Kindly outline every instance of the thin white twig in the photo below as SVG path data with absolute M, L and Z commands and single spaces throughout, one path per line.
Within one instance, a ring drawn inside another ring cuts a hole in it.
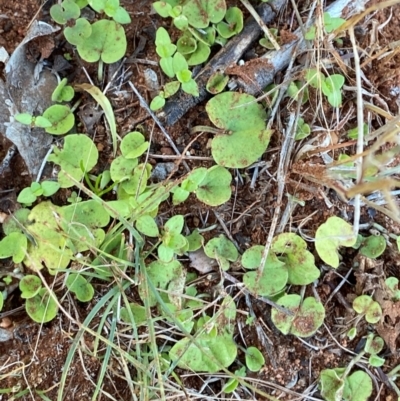
M 358 128 L 357 147 L 357 154 L 362 154 L 364 149 L 363 118 L 363 102 L 361 80 L 361 76 L 360 61 L 353 28 L 352 25 L 349 29 L 349 33 L 350 39 L 352 43 L 354 56 L 354 64 L 356 76 L 357 98 L 357 124 Z M 353 232 L 355 236 L 358 236 L 360 215 L 361 194 L 356 194 L 354 201 L 354 211 Z M 363 168 L 362 164 L 363 160 L 360 155 L 355 162 L 357 175 L 357 179 L 356 183 L 359 184 L 361 183 Z

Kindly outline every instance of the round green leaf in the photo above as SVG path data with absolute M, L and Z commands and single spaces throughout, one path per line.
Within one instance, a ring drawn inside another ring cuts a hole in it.
M 178 39 L 177 44 L 177 51 L 181 54 L 185 55 L 193 53 L 197 48 L 197 44 L 196 40 L 192 37 L 188 35 L 183 35 Z
M 171 9 L 172 11 L 172 6 L 168 3 L 165 1 L 155 1 L 157 2 L 153 2 L 152 5 L 154 9 L 161 17 L 165 18 L 169 17 L 170 13 Z
M 133 131 L 125 135 L 122 140 L 121 143 L 120 147 L 122 155 L 127 158 L 131 159 L 139 156 L 143 153 L 141 153 L 137 156 L 132 156 L 133 152 L 135 152 L 139 147 L 145 143 L 145 138 L 142 133 L 141 133 L 137 131 Z M 129 158 L 128 155 L 131 154 Z
M 301 296 L 297 294 L 291 294 L 289 295 L 285 295 L 278 300 L 277 303 L 293 312 L 293 315 L 288 315 L 273 308 L 271 312 L 271 318 L 276 327 L 284 334 L 292 334 L 301 337 L 308 337 L 314 334 L 323 323 L 325 316 L 325 310 L 323 305 L 314 298 L 312 297 L 305 298 L 301 305 Z
M 40 323 L 45 323 L 50 321 L 56 317 L 58 310 L 58 306 L 56 302 L 53 298 L 49 293 L 46 288 L 41 288 L 37 295 L 31 298 L 27 299 L 26 304 L 26 311 L 33 321 Z
M 0 241 L 0 259 L 9 258 L 7 257 L 12 257 L 14 263 L 21 263 L 24 258 L 25 258 L 27 250 L 28 243 L 27 241 L 27 237 L 23 234 L 19 232 L 12 232 Z
M 121 59 L 125 55 L 127 46 L 126 38 L 124 30 L 122 26 L 114 21 L 103 19 L 92 24 L 92 33 L 85 41 L 77 46 L 78 53 L 86 62 L 95 62 L 101 59 L 105 63 L 111 64 Z
M 219 166 L 214 166 L 207 170 L 207 174 L 195 192 L 198 199 L 208 205 L 213 206 L 218 206 L 226 202 L 230 199 L 231 195 L 231 189 L 230 184 L 232 179 L 231 175 L 228 170 L 223 167 Z
M 130 307 L 131 315 L 126 307 L 121 308 L 121 310 L 120 315 L 122 320 L 126 323 L 134 324 L 137 327 L 141 326 L 145 324 L 147 320 L 146 313 L 146 309 L 142 306 L 136 303 L 130 303 L 129 306 Z M 134 322 L 132 322 L 131 314 L 133 318 Z
M 75 21 L 75 26 L 68 26 L 64 28 L 64 35 L 68 42 L 76 46 L 83 44 L 84 41 L 91 36 L 92 32 L 92 27 L 90 23 L 84 18 L 80 18 Z M 72 99 L 72 98 L 64 101 L 68 101 Z
M 196 343 L 202 348 L 200 348 L 189 339 L 185 338 L 177 342 L 170 350 L 169 355 L 172 361 L 178 361 L 177 366 L 184 369 L 189 369 L 195 372 L 203 372 L 214 373 L 220 370 L 220 366 L 227 367 L 231 365 L 236 358 L 237 352 L 237 347 L 231 336 L 227 332 L 222 335 L 213 336 L 205 334 L 196 336 Z M 207 355 L 203 350 L 206 350 Z
M 58 175 L 58 181 L 62 189 L 63 188 L 69 188 L 75 184 L 66 176 L 65 172 L 66 172 L 78 181 L 82 179 L 84 175 L 84 173 L 89 171 L 96 165 L 98 158 L 98 151 L 92 140 L 85 135 L 81 134 L 71 134 L 65 137 L 63 149 L 54 148 L 53 153 L 47 159 L 61 166 L 61 170 Z M 81 170 L 83 165 L 85 171 Z
M 307 249 L 307 243 L 299 236 L 293 233 L 282 233 L 274 238 L 272 249 L 281 261 L 284 262 L 289 274 L 288 281 L 290 284 L 297 285 L 307 285 L 318 279 L 320 275 L 320 271 L 315 265 L 314 256 Z
M 22 124 L 27 125 L 32 125 L 34 121 L 34 117 L 31 114 L 27 113 L 19 113 L 14 116 L 14 119 Z
M 368 374 L 362 371 L 357 371 L 352 374 L 346 378 L 344 387 L 343 396 L 342 396 L 344 401 L 363 401 L 368 400 L 372 392 L 372 380 Z
M 219 260 L 221 258 L 228 260 L 233 262 L 237 260 L 238 256 L 238 252 L 235 246 L 225 236 L 221 234 L 218 238 L 212 238 L 206 245 L 204 249 L 205 252 L 208 257 Z
M 257 372 L 261 370 L 265 363 L 265 360 L 263 354 L 255 347 L 248 347 L 245 354 L 246 365 L 249 370 L 253 372 Z
M 69 107 L 61 105 L 54 105 L 46 109 L 43 115 L 46 119 L 50 121 L 52 125 L 46 128 L 46 132 L 56 135 L 61 135 L 66 133 L 71 130 L 74 125 L 75 121 L 74 115 L 71 111 Z
M 79 18 L 80 14 L 80 9 L 78 5 L 72 0 L 65 0 L 60 4 L 54 4 L 50 9 L 50 14 L 54 21 L 62 25 L 67 23 L 71 19 L 75 19 Z
M 357 313 L 365 315 L 366 321 L 372 324 L 378 323 L 382 316 L 382 311 L 381 307 L 378 302 L 374 301 L 370 296 L 366 295 L 361 295 L 354 299 L 353 304 L 353 308 Z
M 206 86 L 206 90 L 210 93 L 215 95 L 223 91 L 229 80 L 229 76 L 225 75 L 218 71 L 213 74 L 210 77 L 207 82 Z
M 37 197 L 33 192 L 30 186 L 26 188 L 24 188 L 19 194 L 17 198 L 17 200 L 20 204 L 21 203 L 29 205 L 36 201 Z
M 189 0 L 184 3 L 182 10 L 182 14 L 186 16 L 188 20 L 189 24 L 196 28 L 207 28 L 210 23 L 217 23 L 221 21 L 226 13 L 226 5 L 225 0 Z
M 60 187 L 60 185 L 58 182 L 54 181 L 44 181 L 41 183 L 41 187 L 43 191 L 43 196 L 49 197 L 56 193 Z
M 164 97 L 159 96 L 155 96 L 152 100 L 150 104 L 150 109 L 154 111 L 161 109 L 163 106 L 164 108 L 165 102 L 166 102 Z
M 123 156 L 119 156 L 112 161 L 110 168 L 110 174 L 113 181 L 117 183 L 128 179 L 132 177 L 134 169 L 138 164 L 138 159 L 128 159 Z
M 187 58 L 187 62 L 189 66 L 193 66 L 201 64 L 207 61 L 210 55 L 211 51 L 210 46 L 205 44 L 201 42 L 199 42 L 198 41 L 196 50 L 192 53 L 190 55 L 188 59 Z
M 82 302 L 86 302 L 90 301 L 93 297 L 94 293 L 94 289 L 92 285 L 88 282 L 86 278 L 80 274 L 76 273 L 70 273 L 67 278 L 66 283 L 68 289 L 75 294 L 77 299 Z
M 36 296 L 42 287 L 42 283 L 39 277 L 34 275 L 25 275 L 21 280 L 19 284 L 19 288 L 21 292 L 21 297 L 25 299 L 28 299 L 33 297 Z
M 385 237 L 381 236 L 372 235 L 363 240 L 360 250 L 360 254 L 366 257 L 373 259 L 375 259 L 381 255 L 382 255 L 386 248 L 386 242 Z
M 318 254 L 323 261 L 336 269 L 339 265 L 339 260 L 338 249 L 340 246 L 351 247 L 356 243 L 357 237 L 354 235 L 352 226 L 339 217 L 335 216 L 328 218 L 328 220 L 317 229 L 315 237 L 315 244 Z
M 254 271 L 246 272 L 243 277 L 243 282 L 248 289 L 253 293 L 263 296 L 272 296 L 282 292 L 286 285 L 288 280 L 288 271 L 284 263 L 279 260 L 273 252 L 269 252 L 261 277 L 258 271 Z M 260 268 L 264 247 L 260 245 L 256 245 L 245 251 L 242 257 L 242 265 L 247 269 L 255 270 Z

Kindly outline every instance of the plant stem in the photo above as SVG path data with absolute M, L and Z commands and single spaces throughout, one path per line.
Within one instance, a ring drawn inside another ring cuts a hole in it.
M 191 129 L 191 133 L 201 132 L 205 132 L 215 134 L 220 134 L 225 132 L 225 130 L 208 126 L 199 125 L 197 126 L 196 126 Z

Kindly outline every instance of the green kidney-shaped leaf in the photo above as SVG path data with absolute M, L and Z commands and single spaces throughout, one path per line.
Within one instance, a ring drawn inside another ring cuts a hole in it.
M 265 127 L 266 112 L 253 96 L 236 92 L 224 92 L 212 98 L 206 105 L 206 109 L 210 119 L 217 127 L 231 131 L 237 131 L 246 130 L 251 126 L 255 131 L 266 128 Z
M 85 41 L 77 46 L 78 53 L 86 62 L 98 62 L 100 59 L 105 63 L 111 64 L 121 59 L 125 55 L 127 46 L 125 32 L 122 26 L 114 21 L 103 19 L 92 24 L 92 33 Z
M 278 256 L 280 260 L 284 262 L 288 270 L 289 277 L 288 278 L 288 283 L 295 285 L 308 285 L 320 277 L 320 271 L 315 265 L 314 256 L 307 249 L 307 243 L 299 236 L 293 233 L 283 233 L 274 238 L 274 241 L 272 245 L 272 249 Z
M 28 299 L 33 297 L 37 295 L 42 287 L 42 283 L 40 278 L 38 276 L 32 275 L 25 275 L 21 280 L 19 284 L 19 288 L 21 292 L 21 297 L 25 299 Z
M 230 184 L 232 180 L 231 175 L 228 170 L 223 167 L 219 166 L 213 166 L 208 170 L 206 175 L 195 192 L 198 199 L 203 202 L 210 206 L 218 206 L 226 202 L 230 199 L 231 195 L 231 189 Z
M 344 388 L 345 383 L 341 376 L 344 370 L 344 368 L 341 373 L 336 369 L 324 369 L 321 373 L 319 378 L 322 397 L 327 401 L 337 401 L 342 399 L 342 395 Z
M 359 250 L 361 255 L 362 255 L 369 258 L 374 259 L 382 255 L 386 248 L 386 242 L 385 237 L 381 236 L 372 235 L 368 237 L 363 241 Z
M 338 249 L 340 246 L 351 247 L 356 243 L 357 237 L 354 235 L 352 226 L 339 217 L 332 216 L 317 229 L 315 237 L 315 244 L 318 254 L 323 261 L 336 269 L 339 265 L 339 260 Z
M 197 372 L 203 372 L 214 373 L 220 370 L 220 366 L 227 367 L 231 365 L 236 358 L 237 352 L 237 347 L 231 336 L 227 332 L 222 335 L 212 336 L 205 334 L 195 337 L 196 341 L 203 351 L 195 344 L 191 343 L 191 339 L 185 338 L 177 342 L 170 350 L 169 355 L 172 361 L 178 360 L 177 366 Z
M 85 135 L 81 134 L 69 134 L 64 141 L 64 145 L 62 149 L 54 148 L 54 153 L 49 156 L 48 160 L 53 162 L 60 166 L 62 170 L 58 173 L 58 181 L 62 189 L 63 188 L 69 188 L 75 184 L 66 176 L 65 172 L 78 181 L 82 179 L 85 173 L 89 171 L 96 165 L 98 158 L 98 151 L 92 140 Z M 83 166 L 84 170 L 83 172 L 81 166 Z
M 50 121 L 52 125 L 49 127 L 45 128 L 46 132 L 56 135 L 61 135 L 66 133 L 71 130 L 75 122 L 75 118 L 73 114 L 68 106 L 60 105 L 54 105 L 47 108 L 43 114 L 43 117 Z
M 244 168 L 249 166 L 262 156 L 268 146 L 272 131 L 268 130 L 261 130 L 257 131 L 252 129 L 245 130 L 234 132 L 230 135 L 222 134 L 218 134 L 213 140 L 211 145 L 212 155 L 217 164 L 230 168 Z
M 173 260 L 168 262 L 156 261 L 150 263 L 147 267 L 147 274 L 148 278 L 153 284 L 155 288 L 166 289 L 167 285 L 176 277 L 181 277 L 183 268 L 180 262 L 176 260 Z M 139 294 L 142 300 L 147 299 L 150 305 L 150 306 L 154 306 L 157 302 L 154 294 L 147 291 L 142 283 L 139 287 Z M 163 245 L 161 244 L 159 248 Z
M 254 294 L 258 294 L 262 296 L 272 296 L 281 292 L 286 286 L 288 279 L 288 271 L 284 263 L 279 260 L 273 252 L 269 252 L 261 277 L 258 271 L 254 271 L 246 272 L 243 277 L 243 282 L 248 289 Z M 256 245 L 245 251 L 242 257 L 242 264 L 247 269 L 259 269 L 261 264 L 262 256 L 264 251 L 264 247 L 260 245 Z
M 67 41 L 73 45 L 77 46 L 83 44 L 83 42 L 91 36 L 92 32 L 92 27 L 90 23 L 84 18 L 80 18 L 75 21 L 75 26 L 68 26 L 64 28 L 64 34 Z
M 182 8 L 182 14 L 185 15 L 188 20 L 189 24 L 196 28 L 207 28 L 210 23 L 217 23 L 221 21 L 224 17 L 226 12 L 226 5 L 225 0 L 189 0 L 185 2 Z
M 34 297 L 27 299 L 25 309 L 26 307 L 26 311 L 33 321 L 40 323 L 45 323 L 50 321 L 56 317 L 58 310 L 58 304 L 49 293 L 46 288 L 42 288 Z
M 248 347 L 245 354 L 246 365 L 249 370 L 253 372 L 257 372 L 264 366 L 265 360 L 263 354 L 255 347 Z
M 278 329 L 284 334 L 292 334 L 301 337 L 308 337 L 314 334 L 323 323 L 325 316 L 325 311 L 324 306 L 313 297 L 309 297 L 304 299 L 303 303 L 301 303 L 301 296 L 297 294 L 291 294 L 289 295 L 285 295 L 278 300 L 277 303 L 282 306 L 293 312 L 293 315 L 286 314 L 274 308 L 272 309 L 271 316 L 273 322 Z
M 372 393 L 372 380 L 368 374 L 362 371 L 357 371 L 352 374 L 346 378 L 344 387 L 343 396 L 343 401 L 367 401 Z
M 238 252 L 235 246 L 225 236 L 221 234 L 218 238 L 212 238 L 206 245 L 204 249 L 206 255 L 211 258 L 218 260 L 218 261 L 229 268 L 229 263 L 224 262 L 224 260 L 233 262 L 237 260 L 238 256 Z
M 66 281 L 67 288 L 76 295 L 77 299 L 82 302 L 88 302 L 93 298 L 94 294 L 94 290 L 93 286 L 89 283 L 85 277 L 80 274 L 76 273 L 70 273 Z
M 132 319 L 133 318 L 135 326 L 137 327 L 145 324 L 147 319 L 146 314 L 146 309 L 142 306 L 136 303 L 130 303 L 129 306 L 130 310 L 132 314 L 132 318 L 127 308 L 125 307 L 121 308 L 121 310 L 120 315 L 122 320 L 126 323 L 128 323 L 133 324 Z
M 22 233 L 18 232 L 12 232 L 0 241 L 0 259 L 9 258 L 7 257 L 12 257 L 14 263 L 20 263 L 25 257 L 27 249 L 28 244 L 26 235 Z
M 80 15 L 80 9 L 78 5 L 72 0 L 65 0 L 60 4 L 54 4 L 50 9 L 50 14 L 54 21 L 60 24 L 65 24 L 71 19 L 77 19 Z
M 367 321 L 372 324 L 378 323 L 382 316 L 382 311 L 381 307 L 378 302 L 374 301 L 370 296 L 366 295 L 361 295 L 354 299 L 353 304 L 353 308 L 356 312 L 360 314 L 364 314 Z

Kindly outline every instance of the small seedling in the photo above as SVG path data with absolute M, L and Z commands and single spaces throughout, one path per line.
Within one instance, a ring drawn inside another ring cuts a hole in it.
M 381 307 L 378 302 L 374 301 L 369 295 L 361 295 L 354 299 L 353 304 L 353 308 L 356 312 L 362 316 L 365 316 L 366 322 L 373 324 L 378 323 L 382 316 L 382 311 Z
M 270 50 L 275 50 L 275 47 L 268 38 L 268 37 L 265 36 L 259 40 L 259 44 L 264 47 Z M 278 34 L 278 29 L 274 28 L 269 28 L 269 30 L 271 34 L 275 38 L 277 43 L 279 44 L 279 40 L 280 38 Z
M 65 77 L 57 86 L 53 92 L 52 97 L 52 101 L 57 102 L 68 102 L 72 100 L 74 96 L 75 92 L 73 88 L 69 85 L 67 85 L 68 80 Z
M 306 123 L 305 123 L 303 118 L 299 118 L 297 124 L 295 138 L 295 140 L 301 140 L 309 136 L 311 132 L 310 126 Z
M 162 244 L 158 247 L 158 256 L 162 262 L 170 262 L 175 254 L 181 255 L 188 250 L 188 242 L 186 238 L 181 234 L 184 224 L 184 219 L 182 215 L 177 215 L 172 217 L 165 223 L 163 231 L 161 237 Z
M 292 81 L 289 85 L 286 94 L 291 98 L 296 101 L 298 101 L 301 94 L 302 99 L 301 103 L 304 104 L 309 100 L 309 95 L 308 88 L 303 82 L 299 81 Z
M 326 401 L 350 400 L 359 401 L 367 401 L 372 393 L 372 381 L 369 375 L 362 371 L 356 371 L 350 375 L 352 369 L 361 359 L 366 353 L 370 353 L 369 364 L 374 367 L 383 366 L 384 360 L 376 355 L 382 350 L 384 343 L 381 338 L 371 333 L 367 336 L 367 340 L 363 350 L 351 360 L 346 368 L 325 369 L 321 372 L 319 382 L 321 394 Z
M 52 123 L 46 118 L 42 116 L 33 116 L 27 113 L 19 113 L 14 116 L 15 120 L 25 125 L 29 125 L 31 127 L 48 128 L 52 126 Z
M 334 107 L 339 107 L 342 102 L 342 98 L 341 89 L 344 84 L 345 80 L 343 76 L 339 74 L 335 74 L 325 77 L 322 73 L 315 69 L 310 69 L 306 71 L 306 80 L 312 87 L 316 89 L 320 89 L 327 98 L 328 102 Z
M 32 182 L 31 186 L 23 189 L 18 196 L 17 201 L 23 204 L 30 205 L 36 201 L 38 197 L 42 196 L 49 197 L 56 193 L 60 187 L 60 183 L 53 181 L 44 181 L 40 183 L 38 182 Z
M 324 12 L 323 17 L 324 29 L 326 33 L 330 33 L 341 26 L 345 22 L 347 22 L 343 19 L 338 17 L 331 17 L 331 16 L 328 12 Z M 305 37 L 306 40 L 314 40 L 316 36 L 316 28 L 317 27 L 313 26 L 306 32 Z
M 395 277 L 389 277 L 385 280 L 385 284 L 389 292 L 391 300 L 394 302 L 396 302 L 400 300 L 399 280 Z

